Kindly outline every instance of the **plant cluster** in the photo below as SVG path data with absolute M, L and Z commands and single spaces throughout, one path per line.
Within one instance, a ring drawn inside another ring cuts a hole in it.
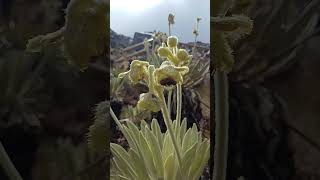
M 206 164 L 209 158 L 209 140 L 205 138 L 203 139 L 195 124 L 191 129 L 187 130 L 186 119 L 181 120 L 182 95 L 182 85 L 184 81 L 183 76 L 188 73 L 190 61 L 193 57 L 184 49 L 178 49 L 178 39 L 174 36 L 169 36 L 166 43 L 162 43 L 162 46 L 157 49 L 158 56 L 164 59 L 161 65 L 157 68 L 146 61 L 136 60 L 132 61 L 130 67 L 129 71 L 119 74 L 119 78 L 123 78 L 127 77 L 134 84 L 144 80 L 148 87 L 148 92 L 141 94 L 136 108 L 143 110 L 147 110 L 151 112 L 156 112 L 161 111 L 167 128 L 166 132 L 162 133 L 156 119 L 152 120 L 151 129 L 145 121 L 141 121 L 140 129 L 130 121 L 125 121 L 127 124 L 121 124 L 120 120 L 116 117 L 111 109 L 112 116 L 115 121 L 129 143 L 129 150 L 127 151 L 122 147 L 116 144 L 111 143 L 111 151 L 114 156 L 112 160 L 112 179 L 199 179 Z M 176 117 L 173 122 L 169 113 L 169 107 L 164 95 L 164 91 L 169 91 L 175 88 L 177 92 L 177 104 Z

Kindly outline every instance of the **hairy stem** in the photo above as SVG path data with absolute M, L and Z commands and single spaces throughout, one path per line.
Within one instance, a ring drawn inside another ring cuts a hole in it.
M 180 124 L 181 120 L 182 103 L 182 88 L 181 84 L 177 84 L 177 109 L 176 116 L 177 124 Z
M 227 73 L 217 70 L 214 76 L 215 94 L 215 120 L 216 124 L 215 133 L 215 144 L 214 161 L 213 180 L 225 180 L 226 178 L 227 161 L 228 149 L 228 139 L 229 117 L 228 94 L 228 86 Z
M 169 116 L 171 117 L 171 105 L 172 101 L 171 103 L 172 99 L 172 95 L 173 91 L 171 88 L 168 92 L 167 103 Z
M 114 112 L 112 108 L 110 106 L 110 112 L 111 116 L 117 125 L 120 129 L 122 132 L 122 125 L 117 117 Z
M 0 143 L 0 164 L 10 180 L 23 180 L 21 176 L 11 161 L 3 146 L 1 142 Z
M 159 98 L 160 99 L 161 109 L 166 126 L 174 146 L 174 148 L 176 152 L 178 159 L 179 166 L 182 167 L 182 160 L 178 145 L 176 138 L 174 134 L 172 121 L 171 121 L 168 110 L 163 93 L 162 93 Z

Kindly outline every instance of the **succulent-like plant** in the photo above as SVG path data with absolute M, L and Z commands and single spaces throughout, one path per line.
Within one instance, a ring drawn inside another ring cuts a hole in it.
M 178 143 L 179 150 L 182 155 L 182 166 L 180 166 L 168 131 L 162 133 L 156 119 L 153 119 L 150 128 L 145 121 L 142 121 L 140 125 L 140 129 L 130 121 L 126 121 L 126 125 L 122 124 L 118 121 L 118 125 L 128 142 L 130 147 L 128 151 L 119 145 L 111 143 L 111 151 L 114 156 L 111 163 L 111 179 L 127 179 L 134 180 L 147 179 L 182 180 L 198 180 L 208 161 L 210 153 L 210 144 L 208 139 L 202 139 L 202 135 L 197 129 L 195 123 L 192 128 L 187 129 L 186 119 L 184 119 L 180 125 L 177 120 L 173 122 L 173 126 L 175 133 L 175 139 Z
M 137 106 L 138 109 L 145 110 L 152 112 L 157 112 L 161 110 L 167 129 L 165 133 L 161 133 L 157 120 L 153 119 L 150 129 L 145 121 L 141 121 L 140 130 L 132 121 L 122 120 L 127 123 L 123 126 L 110 108 L 110 111 L 113 118 L 129 143 L 129 148 L 127 152 L 121 145 L 111 144 L 111 151 L 114 156 L 112 163 L 111 179 L 130 179 L 134 180 L 143 179 L 175 179 L 180 180 L 184 179 L 188 180 L 199 179 L 205 166 L 209 158 L 210 146 L 209 140 L 202 137 L 202 133 L 198 131 L 195 123 L 191 129 L 187 130 L 187 125 L 186 118 L 181 122 L 182 98 L 182 84 L 185 82 L 183 76 L 189 72 L 188 66 L 192 57 L 185 49 L 178 49 L 178 38 L 174 36 L 168 36 L 167 43 L 162 43 L 162 46 L 158 48 L 157 52 L 159 57 L 163 58 L 162 64 L 157 68 L 146 61 L 136 60 L 132 61 L 130 67 L 129 71 L 119 74 L 119 78 L 128 77 L 133 84 L 142 81 L 148 86 L 149 92 L 141 94 Z M 164 96 L 164 91 L 172 91 L 176 87 L 177 100 L 176 117 L 172 123 L 169 104 L 170 95 L 167 102 Z

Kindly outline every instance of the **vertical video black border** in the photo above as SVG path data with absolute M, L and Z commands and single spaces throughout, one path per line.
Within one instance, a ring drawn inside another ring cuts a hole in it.
M 214 113 L 215 115 L 214 108 L 214 85 L 213 76 L 214 72 L 213 61 L 213 51 L 212 47 L 213 39 L 212 33 L 213 31 L 211 27 L 211 19 L 210 22 L 210 66 L 209 70 L 210 74 L 210 154 L 209 167 L 210 175 L 211 179 L 213 179 L 212 174 L 213 174 L 214 158 L 214 147 L 215 141 L 214 130 Z M 210 20 L 213 13 L 213 5 L 215 4 L 212 2 L 216 0 L 210 0 Z
M 108 26 L 107 29 L 107 41 L 108 39 L 107 45 L 106 60 L 106 67 L 107 71 L 106 78 L 106 101 L 108 101 L 110 106 L 110 0 L 107 0 L 108 5 L 107 12 L 107 17 L 108 15 L 107 22 Z M 107 159 L 106 163 L 107 167 L 107 171 L 106 175 L 107 179 L 110 179 L 110 157 L 110 142 L 111 136 L 110 123 L 111 122 L 107 121 L 107 131 L 108 129 L 107 136 L 110 137 L 106 139 L 108 139 L 107 146 Z M 108 116 L 110 116 L 110 113 L 108 113 Z M 107 118 L 110 119 L 111 119 L 111 117 Z M 109 112 L 108 109 L 107 112 Z

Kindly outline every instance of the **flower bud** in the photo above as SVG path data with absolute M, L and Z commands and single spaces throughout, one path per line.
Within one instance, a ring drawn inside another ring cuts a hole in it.
M 130 70 L 126 72 L 120 73 L 118 77 L 118 78 L 122 78 L 127 75 L 129 75 L 129 79 L 134 83 L 138 83 L 141 80 L 145 79 L 148 75 L 147 68 L 149 65 L 149 63 L 145 61 L 135 60 L 133 60 L 130 65 Z
M 189 59 L 189 55 L 187 51 L 184 49 L 179 49 L 177 53 L 177 56 L 180 61 L 185 61 Z
M 160 47 L 158 50 L 158 55 L 163 58 L 168 58 L 169 56 L 173 56 L 172 53 L 168 47 Z
M 181 65 L 185 65 L 188 64 L 190 60 L 192 57 L 192 56 L 188 54 L 188 52 L 184 49 L 179 49 L 177 53 L 177 57 L 179 61 L 180 66 Z
M 177 47 L 178 42 L 178 38 L 174 36 L 170 36 L 169 38 L 168 36 L 167 43 L 168 47 L 173 48 Z
M 167 47 L 162 46 L 162 48 L 161 46 L 158 50 L 158 55 L 163 58 L 166 58 L 176 65 L 178 65 L 179 61 L 176 56 L 174 56 L 171 50 Z
M 133 83 L 137 83 L 139 81 L 143 79 L 147 76 L 147 67 L 149 64 L 150 63 L 143 61 L 135 60 L 131 62 L 130 67 L 129 77 L 130 79 Z

